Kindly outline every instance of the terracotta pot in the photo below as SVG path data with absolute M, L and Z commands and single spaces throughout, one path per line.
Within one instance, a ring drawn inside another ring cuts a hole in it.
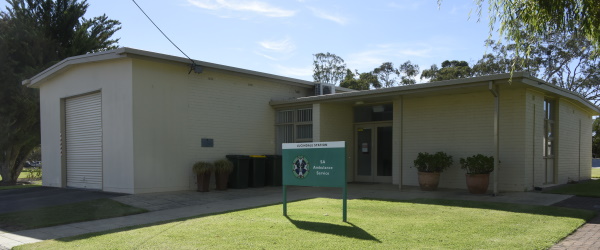
M 206 172 L 208 173 L 201 174 L 197 174 L 197 183 L 198 187 L 197 191 L 200 192 L 208 192 L 209 190 L 209 186 L 210 182 L 211 172 Z
M 489 175 L 491 174 L 487 173 L 489 174 L 466 174 L 466 181 L 467 187 L 470 193 L 475 194 L 484 194 L 487 192 L 489 184 Z
M 418 172 L 418 177 L 419 183 L 421 190 L 426 191 L 433 191 L 437 189 L 439 182 L 440 177 L 440 173 L 438 172 Z
M 216 189 L 219 190 L 227 190 L 228 182 L 229 177 L 230 173 L 222 173 L 216 172 L 215 175 L 216 185 Z

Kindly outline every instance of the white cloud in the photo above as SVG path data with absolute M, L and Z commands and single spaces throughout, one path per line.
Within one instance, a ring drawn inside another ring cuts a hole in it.
M 290 37 L 285 38 L 280 40 L 264 40 L 258 43 L 260 46 L 260 51 L 255 51 L 255 53 L 268 59 L 275 61 L 279 61 L 289 59 L 293 54 L 296 49 L 296 46 Z
M 216 3 L 214 1 L 208 0 L 188 0 L 188 3 L 192 4 L 194 6 L 204 9 L 215 10 L 220 8 L 220 6 Z
M 346 18 L 341 15 L 336 13 L 337 14 L 328 13 L 322 10 L 310 7 L 309 8 L 313 13 L 316 16 L 320 18 L 332 21 L 337 23 L 341 25 L 345 25 L 348 21 L 347 18 Z
M 276 61 L 280 60 L 277 58 L 272 56 L 256 51 L 254 51 L 254 53 L 261 56 L 266 58 L 270 60 Z
M 289 37 L 284 38 L 286 39 L 278 40 L 267 40 L 259 42 L 259 43 L 263 48 L 271 51 L 285 53 L 289 53 L 295 50 L 296 47 Z
M 186 0 L 191 4 L 199 8 L 211 10 L 215 11 L 218 10 L 224 10 L 244 12 L 249 12 L 258 14 L 270 17 L 289 17 L 295 15 L 295 11 L 283 9 L 276 7 L 272 6 L 267 3 L 259 1 L 241 0 Z

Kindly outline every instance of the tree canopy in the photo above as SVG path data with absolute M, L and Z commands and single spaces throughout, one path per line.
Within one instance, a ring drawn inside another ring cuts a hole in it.
M 371 72 L 359 73 L 358 72 L 354 73 L 350 70 L 348 68 L 344 80 L 340 84 L 341 88 L 342 87 L 358 90 L 368 90 L 372 87 L 373 88 L 381 88 L 382 86 L 379 81 L 378 77 Z
M 431 81 L 438 81 L 465 78 L 472 76 L 472 69 L 466 61 L 450 60 L 446 60 L 442 62 L 440 69 L 435 63 L 428 69 L 423 70 L 421 75 L 421 79 L 425 78 Z
M 73 0 L 7 0 L 9 6 L 6 11 L 0 12 L 0 134 L 5 135 L 0 138 L 0 174 L 2 178 L 0 184 L 5 185 L 15 184 L 24 162 L 29 153 L 40 143 L 39 110 L 39 99 L 37 90 L 24 87 L 21 82 L 66 57 L 115 48 L 119 39 L 111 39 L 114 33 L 120 29 L 120 25 L 118 21 L 108 19 L 105 15 L 88 19 L 84 18 L 88 5 L 85 0 L 80 2 Z
M 359 90 L 367 90 L 373 88 L 392 87 L 398 85 L 407 85 L 416 83 L 415 79 L 419 72 L 419 66 L 408 61 L 404 62 L 396 69 L 392 62 L 385 62 L 371 71 L 367 72 L 359 73 L 358 70 L 353 71 L 347 68 L 342 58 L 334 54 L 328 52 L 326 53 L 313 54 L 313 79 L 315 82 L 326 83 L 336 85 L 339 83 L 341 87 Z
M 476 0 L 477 11 L 480 17 L 485 4 L 487 1 L 489 14 L 490 35 L 497 30 L 499 37 L 505 37 L 519 45 L 532 41 L 536 41 L 548 34 L 559 34 L 564 37 L 573 34 L 586 39 L 594 46 L 594 55 L 597 56 L 600 48 L 600 3 L 596 0 L 487 0 Z M 520 50 L 520 45 L 515 52 L 519 55 L 529 50 Z M 440 5 L 442 0 L 437 0 Z
M 487 44 L 492 44 L 493 52 L 485 55 L 473 66 L 473 76 L 477 76 L 502 73 L 507 73 L 513 70 L 520 71 L 528 71 L 533 75 L 549 83 L 578 93 L 587 99 L 597 104 L 600 103 L 600 58 L 592 56 L 595 47 L 587 40 L 575 35 L 564 37 L 559 33 L 548 34 L 533 47 L 531 47 L 529 55 L 525 56 L 521 56 L 517 55 L 516 51 L 519 46 L 515 43 L 503 44 L 488 40 Z M 529 45 L 520 45 L 521 49 Z
M 409 85 L 416 84 L 416 77 L 419 73 L 419 66 L 416 64 L 412 64 L 410 60 L 409 60 L 400 65 L 398 70 L 400 78 L 400 84 L 403 85 Z
M 346 70 L 346 65 L 341 57 L 331 53 L 327 52 L 328 53 L 319 53 L 313 55 L 313 78 L 315 82 L 324 83 L 329 84 L 336 85 L 344 78 Z

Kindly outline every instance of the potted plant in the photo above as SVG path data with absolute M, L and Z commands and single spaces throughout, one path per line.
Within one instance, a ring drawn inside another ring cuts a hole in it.
M 419 184 L 422 190 L 429 191 L 436 190 L 439 183 L 440 173 L 451 166 L 453 162 L 452 156 L 448 155 L 443 152 L 438 152 L 434 154 L 430 154 L 426 152 L 420 152 L 417 157 L 414 161 L 415 166 L 419 172 L 418 171 L 418 176 Z
M 466 181 L 469 192 L 475 194 L 486 194 L 489 184 L 489 175 L 494 169 L 494 158 L 491 156 L 486 156 L 481 154 L 477 154 L 470 157 L 460 159 L 461 168 L 467 170 L 466 177 Z
M 196 162 L 193 166 L 193 172 L 196 174 L 197 178 L 198 192 L 208 192 L 209 190 L 210 179 L 213 168 L 213 164 L 209 162 L 199 161 L 200 162 Z
M 233 163 L 227 159 L 226 158 L 222 159 L 221 159 L 214 162 L 215 177 L 216 183 L 216 189 L 219 190 L 227 190 L 228 181 L 230 173 L 233 171 Z

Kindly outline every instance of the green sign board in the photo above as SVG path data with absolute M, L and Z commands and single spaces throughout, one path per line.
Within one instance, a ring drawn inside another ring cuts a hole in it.
M 283 168 L 283 184 L 287 185 L 329 187 L 346 187 L 346 157 L 345 142 L 340 141 L 338 142 L 298 143 L 289 143 L 283 144 L 282 166 Z
M 338 141 L 334 142 L 293 143 L 284 143 L 282 146 L 282 171 L 284 199 L 284 215 L 287 215 L 287 192 L 286 185 L 301 186 L 330 187 L 338 187 L 343 188 L 343 221 L 346 222 L 346 206 L 347 202 L 346 179 L 346 150 L 344 141 Z

